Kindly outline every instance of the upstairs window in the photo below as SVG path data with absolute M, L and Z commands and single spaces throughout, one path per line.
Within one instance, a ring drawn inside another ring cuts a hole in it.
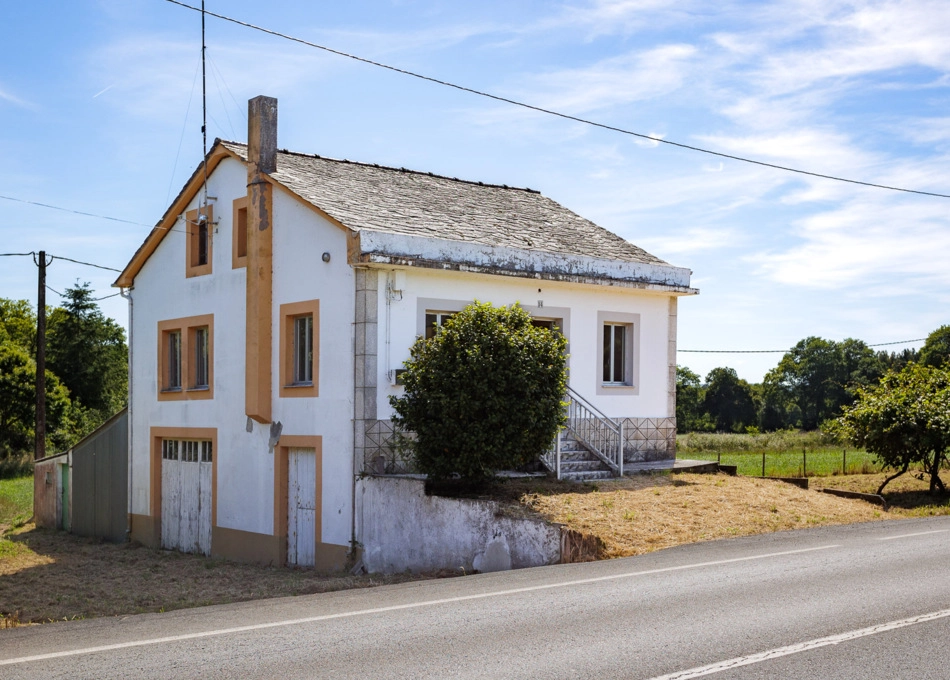
M 207 326 L 192 328 L 193 338 L 192 348 L 193 352 L 194 370 L 192 371 L 193 381 L 192 388 L 199 389 L 207 389 L 209 385 L 209 330 Z
M 246 195 L 233 201 L 232 220 L 232 268 L 237 268 L 246 267 L 247 263 L 247 248 L 248 238 L 247 228 L 248 200 Z
M 319 397 L 320 332 L 319 299 L 280 305 L 280 379 L 279 396 L 284 398 L 307 397 Z
M 312 385 L 313 379 L 313 314 L 294 317 L 294 340 L 293 355 L 294 364 L 293 385 Z
M 201 210 L 191 210 L 186 213 L 186 277 L 191 277 L 212 274 L 213 216 L 213 206 L 209 205 Z
M 159 350 L 158 355 L 158 397 L 159 401 L 190 399 L 213 399 L 213 375 L 214 371 L 213 354 L 213 314 L 162 321 L 158 323 Z
M 165 383 L 162 390 L 169 391 L 180 391 L 182 386 L 181 375 L 181 330 L 175 330 L 165 333 L 164 336 L 166 359 L 166 368 Z

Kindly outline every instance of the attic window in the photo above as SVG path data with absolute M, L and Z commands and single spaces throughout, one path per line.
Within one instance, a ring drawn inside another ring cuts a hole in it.
M 248 200 L 246 195 L 233 201 L 232 222 L 232 268 L 246 267 L 247 263 L 247 228 Z
M 186 213 L 186 277 L 191 277 L 212 274 L 212 240 L 213 206 L 209 205 L 200 210 L 191 210 Z

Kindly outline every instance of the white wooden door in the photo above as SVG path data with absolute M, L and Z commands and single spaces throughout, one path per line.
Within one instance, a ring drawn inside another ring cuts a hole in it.
M 211 441 L 164 440 L 162 454 L 162 547 L 190 553 L 211 554 L 211 508 L 212 502 L 211 485 Z
M 298 566 L 314 566 L 315 542 L 317 515 L 316 508 L 316 456 L 314 448 L 290 448 L 288 454 L 288 564 Z

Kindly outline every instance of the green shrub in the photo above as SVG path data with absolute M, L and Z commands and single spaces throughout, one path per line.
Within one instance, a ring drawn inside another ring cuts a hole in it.
M 434 480 L 445 480 L 456 474 L 465 480 L 485 480 L 499 470 L 516 468 L 536 460 L 550 445 L 564 418 L 564 396 L 566 389 L 566 340 L 559 332 L 533 326 L 530 315 L 518 305 L 498 308 L 476 301 L 447 320 L 432 339 L 420 338 L 413 346 L 402 376 L 406 394 L 389 399 L 395 411 L 394 421 L 401 429 L 415 433 L 415 437 L 403 441 L 412 448 L 418 469 Z

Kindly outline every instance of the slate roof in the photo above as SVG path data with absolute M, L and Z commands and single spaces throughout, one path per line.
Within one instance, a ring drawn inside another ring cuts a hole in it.
M 667 263 L 533 190 L 466 181 L 427 173 L 296 153 L 283 150 L 277 153 L 277 170 L 269 176 L 349 228 L 468 242 L 491 246 L 524 249 L 638 263 L 663 265 Z M 247 152 L 245 144 L 218 140 L 221 144 L 246 161 Z

